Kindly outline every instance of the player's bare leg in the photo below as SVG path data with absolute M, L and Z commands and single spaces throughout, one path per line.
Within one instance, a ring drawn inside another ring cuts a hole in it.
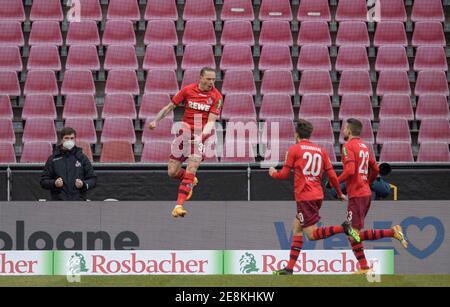
M 293 273 L 293 269 L 297 260 L 303 245 L 303 230 L 300 222 L 298 218 L 295 218 L 293 224 L 293 241 L 291 247 L 290 255 L 290 259 L 288 265 L 284 268 L 280 270 L 273 271 L 273 275 L 292 275 Z
M 168 176 L 172 178 L 182 180 L 184 176 L 185 172 L 185 171 L 182 167 L 182 162 L 177 160 L 171 159 L 170 159 L 168 163 Z
M 183 206 L 186 201 L 191 198 L 192 194 L 192 190 L 194 186 L 198 184 L 198 180 L 195 176 L 198 169 L 201 163 L 202 157 L 195 155 L 191 155 L 188 161 L 188 165 L 183 179 L 180 185 L 178 196 L 177 204 L 171 213 L 174 218 L 180 217 L 184 217 L 187 213 Z

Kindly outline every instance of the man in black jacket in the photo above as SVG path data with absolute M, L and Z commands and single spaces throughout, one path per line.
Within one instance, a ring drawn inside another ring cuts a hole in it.
M 56 146 L 53 153 L 48 159 L 41 177 L 41 187 L 51 191 L 51 200 L 56 201 L 82 201 L 86 200 L 86 195 L 87 191 L 93 189 L 96 184 L 97 177 L 94 173 L 93 167 L 88 159 L 83 153 L 81 148 L 75 146 L 76 138 L 76 130 L 66 127 L 60 132 L 60 144 Z

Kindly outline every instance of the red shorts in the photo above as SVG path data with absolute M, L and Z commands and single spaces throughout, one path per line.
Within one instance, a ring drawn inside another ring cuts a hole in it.
M 360 230 L 364 228 L 364 221 L 367 214 L 370 208 L 372 198 L 370 195 L 365 197 L 357 197 L 349 199 L 348 203 L 347 218 L 349 222 L 351 222 L 352 227 L 356 229 Z
M 201 157 L 203 161 L 207 157 L 209 157 L 209 149 L 207 155 L 207 149 L 205 145 L 210 137 L 206 138 L 202 143 L 195 143 L 194 141 L 196 137 L 193 133 L 189 134 L 183 134 L 183 130 L 180 130 L 172 144 L 170 159 L 179 161 L 183 162 L 187 160 L 190 156 L 195 155 Z
M 297 215 L 296 217 L 300 222 L 303 228 L 306 228 L 314 225 L 318 223 L 319 222 L 321 218 L 319 214 L 320 209 L 322 205 L 322 200 L 315 200 L 313 201 L 297 201 Z

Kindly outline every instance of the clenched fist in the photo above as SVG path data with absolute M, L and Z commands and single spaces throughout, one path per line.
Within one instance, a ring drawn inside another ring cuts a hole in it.
M 149 129 L 153 130 L 154 129 L 155 129 L 157 125 L 156 121 L 152 121 L 149 125 L 149 127 L 148 125 Z
M 81 189 L 84 185 L 83 181 L 79 179 L 76 179 L 75 184 L 75 185 L 77 189 Z
M 63 187 L 64 183 L 62 178 L 60 177 L 55 181 L 55 185 L 58 189 L 59 188 Z

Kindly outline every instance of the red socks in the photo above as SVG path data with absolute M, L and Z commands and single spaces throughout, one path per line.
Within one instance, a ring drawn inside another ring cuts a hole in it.
M 313 240 L 320 240 L 325 239 L 335 234 L 342 233 L 344 232 L 344 228 L 341 226 L 330 226 L 326 227 L 321 227 L 316 229 L 313 233 Z
M 191 191 L 193 187 L 194 177 L 195 179 L 195 174 L 185 172 L 184 176 L 181 183 L 179 187 L 177 205 L 183 206 L 185 202 L 187 197 Z
M 393 237 L 394 235 L 394 230 L 390 229 L 388 230 L 369 230 L 361 231 L 359 234 L 362 242 L 363 241 L 370 240 L 370 241 L 374 240 L 378 240 L 383 238 L 386 237 Z
M 369 269 L 369 267 L 365 256 L 364 249 L 362 243 L 357 243 L 352 240 L 350 240 L 350 242 L 352 249 L 353 252 L 360 265 L 360 268 L 363 269 Z
M 184 176 L 185 176 L 186 170 L 183 168 L 181 168 L 175 177 L 173 177 L 174 179 L 183 180 Z
M 293 242 L 291 248 L 290 255 L 290 259 L 288 264 L 286 267 L 286 269 L 291 270 L 293 270 L 294 267 L 299 255 L 303 245 L 303 240 L 302 236 L 294 236 L 293 238 Z

